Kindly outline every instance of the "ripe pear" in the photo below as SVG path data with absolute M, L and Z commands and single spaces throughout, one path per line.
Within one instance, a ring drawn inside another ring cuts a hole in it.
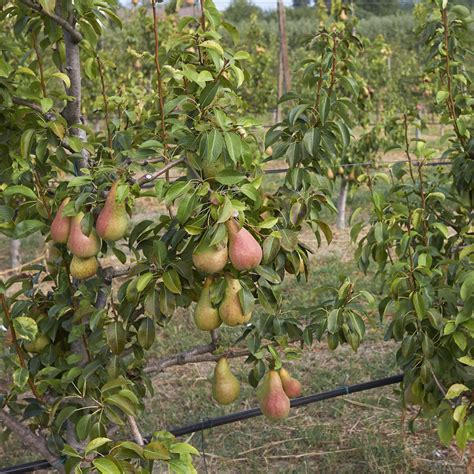
M 263 254 L 261 246 L 251 234 L 243 227 L 239 228 L 238 223 L 233 219 L 226 222 L 229 238 L 229 255 L 232 265 L 239 271 L 252 269 L 259 265 L 262 259 Z
M 34 341 L 28 341 L 24 342 L 23 346 L 25 350 L 31 353 L 38 353 L 42 351 L 50 342 L 50 340 L 46 335 L 42 334 L 38 334 L 35 339 Z
M 67 243 L 68 248 L 72 253 L 74 255 L 81 258 L 88 258 L 97 255 L 100 249 L 100 242 L 95 230 L 93 228 L 88 236 L 84 234 L 81 228 L 81 223 L 85 213 L 81 212 L 72 218 L 69 236 Z
M 227 262 L 228 258 L 227 242 L 221 242 L 220 244 L 213 246 L 207 246 L 199 245 L 194 252 L 192 256 L 192 260 L 197 270 L 201 272 L 210 274 L 219 272 L 223 270 Z
M 207 331 L 211 331 L 219 327 L 222 323 L 222 322 L 219 316 L 219 312 L 217 308 L 213 307 L 210 298 L 210 287 L 214 281 L 212 277 L 208 277 L 205 282 L 200 296 L 195 308 L 194 315 L 194 320 L 196 325 L 200 330 Z
M 98 268 L 98 264 L 97 260 L 95 256 L 86 258 L 81 258 L 74 255 L 71 261 L 70 266 L 70 273 L 72 277 L 78 280 L 84 280 L 93 277 L 97 272 Z
M 226 405 L 231 403 L 239 397 L 240 391 L 240 384 L 237 378 L 231 372 L 227 359 L 224 357 L 217 362 L 214 372 L 214 376 L 212 386 L 212 393 L 213 397 L 219 404 Z
M 70 199 L 68 196 L 62 202 L 55 216 L 51 225 L 51 237 L 54 242 L 63 244 L 67 243 L 70 231 L 71 223 L 71 218 L 63 215 L 63 210 L 65 206 L 69 203 Z
M 107 197 L 105 204 L 98 216 L 96 224 L 96 230 L 98 235 L 105 240 L 110 241 L 117 241 L 124 237 L 127 230 L 129 221 L 127 212 L 125 202 L 117 202 L 117 192 L 118 182 L 115 182 L 112 186 Z
M 273 421 L 285 418 L 288 416 L 290 408 L 290 401 L 283 388 L 281 379 L 279 373 L 272 369 L 265 377 L 262 382 L 262 386 L 259 392 L 260 409 L 267 418 Z
M 302 387 L 300 382 L 296 379 L 291 376 L 285 368 L 281 368 L 279 372 L 283 388 L 286 394 L 290 399 L 292 398 L 299 397 L 301 394 Z
M 235 326 L 244 324 L 250 320 L 252 313 L 244 314 L 240 303 L 239 294 L 241 287 L 239 280 L 235 279 L 230 275 L 226 275 L 226 287 L 223 300 L 222 301 L 219 308 L 219 314 L 220 318 L 226 325 L 234 327 Z

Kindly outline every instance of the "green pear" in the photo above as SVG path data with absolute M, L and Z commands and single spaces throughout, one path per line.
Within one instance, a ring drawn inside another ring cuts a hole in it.
M 224 297 L 219 308 L 219 316 L 224 323 L 229 326 L 236 326 L 244 324 L 250 320 L 252 313 L 244 314 L 240 303 L 239 294 L 241 287 L 239 280 L 235 279 L 229 274 L 225 275 L 226 283 L 226 288 L 224 293 Z
M 262 259 L 263 253 L 260 245 L 248 230 L 240 226 L 234 219 L 231 219 L 226 222 L 229 238 L 229 257 L 232 264 L 239 271 L 252 269 L 259 265 Z
M 72 277 L 78 280 L 84 280 L 93 277 L 97 272 L 98 268 L 98 264 L 97 260 L 95 256 L 86 258 L 81 258 L 74 255 L 71 261 L 70 266 L 70 273 Z
M 217 362 L 214 372 L 214 376 L 212 386 L 212 391 L 213 397 L 219 404 L 226 405 L 231 403 L 239 397 L 240 391 L 240 384 L 237 378 L 231 372 L 227 359 L 224 357 Z
M 37 335 L 34 341 L 28 341 L 24 342 L 23 346 L 25 350 L 31 353 L 40 353 L 50 342 L 50 340 L 46 335 L 42 334 L 37 334 Z
M 228 258 L 227 241 L 226 241 L 214 246 L 207 246 L 203 244 L 199 244 L 192 256 L 192 260 L 194 265 L 198 271 L 209 274 L 218 273 L 223 270 L 227 262 Z
M 290 409 L 290 401 L 283 388 L 282 382 L 279 373 L 272 369 L 264 378 L 261 386 L 257 392 L 257 394 L 260 404 L 260 408 L 263 414 L 269 419 L 273 421 L 285 418 L 288 416 Z
M 194 311 L 194 320 L 196 325 L 200 330 L 207 331 L 211 331 L 219 327 L 222 322 L 219 316 L 219 312 L 217 308 L 213 307 L 210 298 L 210 288 L 214 280 L 212 277 L 207 277 L 203 286 L 202 291 Z
M 118 182 L 115 182 L 112 186 L 107 197 L 104 207 L 100 212 L 96 222 L 96 230 L 98 235 L 103 239 L 109 241 L 117 241 L 124 237 L 128 227 L 129 219 L 126 210 L 125 202 L 117 202 L 117 192 Z
M 71 218 L 63 215 L 63 210 L 65 206 L 69 203 L 70 199 L 68 196 L 62 202 L 52 222 L 50 231 L 52 240 L 57 243 L 61 243 L 63 244 L 67 243 L 70 231 L 71 223 Z
M 81 212 L 72 218 L 69 236 L 67 243 L 68 248 L 71 252 L 74 255 L 81 258 L 87 258 L 92 257 L 98 254 L 100 250 L 100 241 L 94 229 L 92 229 L 89 235 L 85 235 L 82 230 L 81 225 L 85 213 Z

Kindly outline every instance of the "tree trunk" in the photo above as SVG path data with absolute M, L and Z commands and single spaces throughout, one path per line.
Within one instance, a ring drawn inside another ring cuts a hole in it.
M 348 183 L 346 179 L 342 178 L 340 190 L 338 198 L 337 206 L 338 212 L 336 223 L 337 228 L 341 230 L 345 228 L 346 214 L 346 206 L 348 187 Z
M 21 241 L 17 239 L 12 239 L 10 243 L 11 268 L 15 268 L 21 265 Z

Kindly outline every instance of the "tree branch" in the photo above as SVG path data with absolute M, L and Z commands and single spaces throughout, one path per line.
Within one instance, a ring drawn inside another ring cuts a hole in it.
M 144 374 L 155 374 L 160 372 L 169 367 L 177 365 L 184 365 L 190 363 L 196 363 L 210 361 L 218 361 L 224 354 L 213 355 L 212 353 L 216 348 L 214 343 L 207 344 L 207 345 L 197 346 L 190 350 L 181 352 L 175 355 L 156 360 L 156 361 L 144 369 Z M 228 358 L 235 358 L 250 356 L 250 351 L 246 349 L 234 349 L 229 351 L 224 355 Z
M 146 174 L 139 178 L 135 180 L 136 183 L 140 185 L 147 183 L 154 180 L 165 173 L 172 168 L 177 166 L 180 164 L 185 162 L 185 158 L 184 157 L 174 161 L 173 161 L 169 163 L 159 170 L 154 173 L 148 174 Z
M 128 423 L 129 423 L 132 434 L 135 440 L 138 445 L 142 446 L 144 445 L 144 441 L 142 436 L 135 419 L 132 415 L 127 415 Z
M 59 472 L 63 473 L 65 472 L 64 467 L 60 459 L 50 453 L 47 447 L 46 441 L 40 437 L 36 435 L 29 429 L 21 423 L 3 408 L 0 411 L 0 420 L 2 424 L 16 434 L 21 442 L 29 449 L 33 448 L 41 455 L 45 457 L 50 464 Z
M 45 119 L 50 121 L 54 120 L 55 116 L 51 113 L 50 112 L 44 113 L 40 106 L 37 104 L 21 98 L 19 97 L 14 97 L 16 96 L 12 97 L 12 101 L 14 104 L 22 106 L 27 107 L 39 113 L 44 116 Z
M 19 0 L 26 6 L 49 18 L 56 22 L 63 30 L 68 32 L 71 36 L 75 43 L 79 43 L 83 38 L 82 34 L 75 29 L 67 20 L 53 12 L 48 12 L 39 5 L 29 0 Z

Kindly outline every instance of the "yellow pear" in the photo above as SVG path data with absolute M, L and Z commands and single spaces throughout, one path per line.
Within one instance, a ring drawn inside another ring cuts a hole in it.
M 233 374 L 230 369 L 227 359 L 224 357 L 217 362 L 214 372 L 214 376 L 212 386 L 212 391 L 213 397 L 219 404 L 226 405 L 231 403 L 239 397 L 240 391 L 240 384 L 237 378 Z
M 239 294 L 241 287 L 240 282 L 229 274 L 225 275 L 226 283 L 226 287 L 223 300 L 222 301 L 219 308 L 219 316 L 224 323 L 229 326 L 236 326 L 244 324 L 250 320 L 252 313 L 244 314 L 240 303 Z
M 194 311 L 194 320 L 196 325 L 200 330 L 207 331 L 211 331 L 219 327 L 222 323 L 222 322 L 219 316 L 219 312 L 217 308 L 213 307 L 210 298 L 210 287 L 214 281 L 212 277 L 207 277 Z

